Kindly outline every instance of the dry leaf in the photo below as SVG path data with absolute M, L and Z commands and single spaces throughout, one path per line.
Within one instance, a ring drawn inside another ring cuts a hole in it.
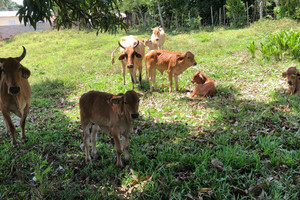
M 200 188 L 198 191 L 198 192 L 203 193 L 209 193 L 207 192 L 212 191 L 212 188 Z
M 223 166 L 223 163 L 219 161 L 215 160 L 217 159 L 212 159 L 211 162 L 215 169 L 217 169 L 219 171 L 223 171 L 224 170 L 222 166 Z

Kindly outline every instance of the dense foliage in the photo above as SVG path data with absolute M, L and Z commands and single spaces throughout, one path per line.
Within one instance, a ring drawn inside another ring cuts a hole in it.
M 11 0 L 1 0 L 0 3 L 0 11 L 13 11 L 18 9 L 18 4 L 14 2 Z
M 126 28 L 125 24 L 119 16 L 118 6 L 119 0 L 108 0 L 104 1 L 100 0 L 50 0 L 43 1 L 33 0 L 23 0 L 24 5 L 19 9 L 18 13 L 20 20 L 23 19 L 25 24 L 30 23 L 34 27 L 36 27 L 36 23 L 40 20 L 44 20 L 45 19 L 51 23 L 52 22 L 51 17 L 53 13 L 57 16 L 55 22 L 58 29 L 63 26 L 69 28 L 74 25 L 78 25 L 95 29 L 99 32 L 100 31 L 108 31 L 114 33 L 116 32 L 118 28 Z

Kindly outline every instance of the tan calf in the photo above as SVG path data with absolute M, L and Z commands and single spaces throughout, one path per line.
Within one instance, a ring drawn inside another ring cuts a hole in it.
M 155 90 L 156 88 L 156 70 L 159 70 L 162 75 L 165 70 L 168 72 L 169 84 L 169 92 L 172 92 L 172 80 L 174 76 L 176 87 L 176 91 L 178 91 L 178 76 L 182 73 L 188 68 L 193 65 L 197 65 L 197 64 L 194 58 L 194 54 L 190 52 L 189 51 L 184 54 L 183 53 L 166 51 L 162 50 L 153 50 L 148 52 L 147 52 L 145 56 L 145 61 L 147 73 L 147 78 L 149 81 L 150 86 L 150 90 L 153 91 L 153 87 L 151 84 L 152 81 L 154 85 Z
M 125 160 L 129 160 L 130 157 L 129 152 L 129 136 L 133 129 L 133 119 L 138 118 L 139 99 L 142 95 L 133 91 L 128 91 L 124 94 L 115 95 L 103 92 L 97 91 L 90 91 L 82 95 L 79 101 L 80 110 L 81 124 L 83 131 L 83 141 L 86 157 L 86 162 L 90 162 L 91 158 L 89 152 L 89 143 L 91 137 L 92 149 L 92 154 L 93 158 L 97 158 L 96 145 L 97 131 L 99 126 L 103 132 L 110 132 L 114 140 L 117 157 L 117 161 L 116 163 L 118 167 L 122 166 L 121 156 L 122 152 L 122 146 L 120 140 L 120 136 L 123 136 L 123 144 L 125 152 Z
M 14 146 L 17 144 L 16 140 L 16 136 L 17 136 L 15 127 L 11 119 L 10 114 L 11 112 L 15 114 L 21 118 L 20 122 L 22 137 L 22 141 L 26 141 L 25 130 L 25 123 L 27 115 L 29 111 L 29 107 L 31 94 L 31 89 L 29 84 L 28 79 L 30 75 L 30 71 L 22 65 L 20 63 L 26 54 L 26 50 L 23 46 L 23 52 L 20 57 L 12 58 L 0 58 L 0 109 L 2 113 L 6 126 L 6 134 L 11 133 L 12 135 L 12 143 Z
M 152 28 L 152 32 L 151 39 L 153 46 L 153 48 L 157 50 L 159 48 L 161 51 L 163 48 L 163 47 L 166 37 L 166 35 L 163 28 L 160 27 L 162 26 L 157 26 L 159 27 Z
M 282 73 L 282 76 L 285 78 L 287 78 L 287 82 L 289 86 L 288 91 L 289 94 L 291 95 L 296 94 L 300 96 L 300 72 L 295 68 L 297 67 L 289 67 L 286 72 Z
M 190 96 L 191 97 L 210 97 L 214 95 L 216 93 L 215 84 L 214 80 L 213 80 L 207 76 L 202 73 L 201 71 L 197 71 L 194 75 L 192 79 L 192 83 L 196 83 L 197 84 L 195 88 Z

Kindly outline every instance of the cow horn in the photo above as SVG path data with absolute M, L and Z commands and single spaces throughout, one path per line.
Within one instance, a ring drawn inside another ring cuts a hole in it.
M 139 40 L 138 40 L 135 46 L 134 47 L 134 48 L 138 46 L 139 44 Z
M 119 43 L 121 42 L 118 42 L 119 46 L 124 49 L 126 48 L 124 47 Z
M 24 46 L 22 46 L 23 48 L 23 52 L 21 56 L 16 59 L 19 61 L 19 62 L 24 59 L 24 58 L 26 55 L 26 50 Z

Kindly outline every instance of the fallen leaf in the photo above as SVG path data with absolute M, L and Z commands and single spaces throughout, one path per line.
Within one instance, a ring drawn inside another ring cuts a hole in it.
M 209 193 L 207 192 L 212 191 L 212 188 L 202 188 L 198 189 L 198 192 L 203 193 Z
M 217 169 L 219 171 L 223 171 L 224 170 L 222 166 L 223 166 L 223 163 L 219 161 L 215 160 L 217 159 L 212 159 L 211 162 L 215 169 Z

